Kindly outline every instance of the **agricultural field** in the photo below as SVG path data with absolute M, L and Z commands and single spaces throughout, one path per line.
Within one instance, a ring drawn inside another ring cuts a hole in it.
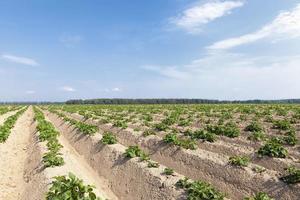
M 7 200 L 23 199 L 27 200 L 40 199 L 54 200 L 69 199 L 87 200 L 102 199 L 124 199 L 128 200 L 149 199 L 216 200 L 229 199 L 268 200 L 273 199 L 296 200 L 300 198 L 300 106 L 296 104 L 211 104 L 172 105 L 168 104 L 148 105 L 62 105 L 22 106 L 0 106 L 0 199 Z

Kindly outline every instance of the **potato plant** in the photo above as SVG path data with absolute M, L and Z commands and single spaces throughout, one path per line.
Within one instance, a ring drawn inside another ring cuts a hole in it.
M 105 132 L 107 133 L 104 133 L 102 138 L 101 141 L 103 144 L 111 145 L 112 144 L 116 144 L 118 142 L 116 136 L 114 135 L 110 132 Z
M 81 179 L 77 178 L 74 174 L 70 173 L 69 174 L 68 176 L 56 176 L 52 182 L 48 192 L 47 192 L 46 196 L 46 200 L 101 200 L 98 196 L 93 192 L 94 186 L 90 185 L 85 185 Z
M 220 192 L 213 187 L 209 184 L 205 182 L 198 180 L 200 181 L 188 181 L 190 180 L 186 178 L 184 179 L 180 179 L 176 184 L 176 186 L 185 190 L 186 190 L 188 196 L 187 197 L 188 200 L 223 200 L 225 196 L 225 195 Z
M 247 197 L 243 199 L 245 200 L 274 200 L 274 199 L 270 197 L 264 192 L 258 192 L 255 196 L 251 197 Z
M 250 161 L 249 157 L 245 156 L 234 156 L 229 158 L 229 163 L 232 165 L 236 166 L 240 166 L 244 167 L 248 166 L 248 165 Z

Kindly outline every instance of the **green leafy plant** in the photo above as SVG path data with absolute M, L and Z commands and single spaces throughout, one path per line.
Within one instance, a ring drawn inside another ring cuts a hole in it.
M 244 166 L 242 167 L 248 166 L 248 165 L 250 161 L 250 159 L 248 157 L 244 156 L 234 156 L 229 158 L 229 162 L 231 165 L 240 166 Z
M 148 161 L 148 167 L 151 168 L 158 168 L 159 167 L 159 163 L 151 161 Z
M 112 144 L 116 144 L 118 142 L 116 136 L 114 135 L 110 132 L 105 132 L 107 133 L 104 133 L 102 138 L 101 141 L 103 144 L 111 145 Z
M 190 182 L 187 178 L 184 179 L 180 179 L 175 185 L 186 190 L 188 196 L 187 197 L 188 200 L 223 200 L 225 196 L 225 195 L 218 191 L 209 184 L 205 182 L 199 180 L 199 181 Z
M 213 133 L 209 132 L 205 130 L 198 130 L 191 134 L 191 138 L 194 139 L 202 139 L 204 141 L 212 142 L 216 141 L 216 135 Z
M 176 134 L 174 133 L 168 133 L 168 135 L 167 133 L 163 139 L 164 142 L 169 143 L 175 143 L 173 144 L 178 143 L 178 138 Z
M 281 158 L 285 158 L 287 156 L 288 152 L 280 143 L 273 141 L 269 141 L 257 151 L 260 156 L 267 156 Z
M 51 186 L 48 192 L 47 191 L 46 199 L 49 200 L 100 200 L 93 191 L 95 187 L 90 185 L 84 185 L 83 180 L 82 180 L 78 178 L 73 174 L 71 173 L 70 172 L 68 176 L 58 176 L 54 177 L 54 181 L 52 181 Z
M 186 149 L 190 149 L 192 150 L 196 149 L 197 146 L 195 140 L 191 139 L 179 139 L 175 133 L 168 133 L 168 135 L 167 133 L 163 139 L 163 141 L 170 144 L 174 144 L 174 145 L 182 147 Z
M 45 167 L 49 167 L 60 166 L 64 164 L 64 161 L 62 157 L 59 155 L 62 155 L 56 152 L 50 151 L 44 155 L 43 158 L 43 162 Z
M 300 183 L 300 169 L 297 168 L 293 166 L 290 167 L 286 169 L 288 170 L 285 170 L 289 173 L 288 174 L 282 177 L 281 176 L 281 180 L 289 184 L 293 184 Z
M 148 129 L 144 131 L 143 136 L 146 136 L 144 137 L 151 135 L 156 135 L 155 131 L 152 129 Z
M 266 137 L 264 132 L 260 131 L 255 131 L 251 133 L 248 137 L 249 140 L 256 141 L 260 141 L 265 140 Z
M 155 124 L 154 127 L 157 131 L 164 131 L 168 129 L 169 128 L 168 125 L 162 122 L 162 123 Z
M 137 146 L 129 146 L 126 150 L 125 152 L 125 156 L 129 158 L 140 157 L 143 155 L 143 151 Z
M 171 168 L 167 168 L 169 167 L 165 168 L 163 173 L 166 175 L 173 175 L 174 174 L 174 170 Z
M 257 173 L 262 173 L 266 171 L 266 169 L 260 166 L 254 166 L 256 167 L 252 168 L 253 171 Z
M 259 123 L 256 121 L 251 122 L 247 127 L 246 125 L 245 131 L 255 132 L 259 132 L 263 131 L 263 126 Z
M 274 199 L 270 197 L 264 192 L 260 192 L 258 193 L 253 197 L 247 197 L 243 199 L 245 200 L 274 200 Z
M 59 142 L 58 140 L 59 132 L 55 130 L 55 128 L 50 122 L 46 121 L 44 115 L 40 110 L 35 107 L 34 108 L 35 117 L 34 118 L 37 122 L 38 123 L 37 128 L 39 135 L 39 140 L 42 141 L 47 141 L 47 144 L 48 152 L 43 155 L 43 160 L 42 158 L 45 167 L 51 167 L 60 166 L 64 164 L 64 161 L 59 152 L 59 150 L 63 147 Z
M 286 130 L 290 129 L 292 127 L 289 121 L 287 120 L 277 120 L 273 122 L 273 126 L 275 129 Z
M 11 132 L 11 130 L 14 126 L 14 125 L 19 117 L 21 115 L 25 112 L 26 108 L 24 109 L 23 109 L 19 111 L 15 114 L 7 118 L 5 122 L 4 122 L 2 126 L 0 126 L 0 143 L 1 143 L 5 142 L 8 138 Z
M 143 161 L 149 161 L 150 159 L 149 155 L 144 152 L 142 152 L 140 156 L 140 160 Z
M 297 144 L 298 142 L 298 140 L 296 136 L 296 131 L 294 130 L 289 130 L 289 131 L 285 133 L 285 134 L 281 139 L 283 143 L 289 145 L 293 146 Z

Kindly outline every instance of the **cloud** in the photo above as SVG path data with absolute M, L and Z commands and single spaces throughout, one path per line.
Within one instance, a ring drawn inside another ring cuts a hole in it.
M 261 98 L 265 99 L 286 98 L 295 98 L 300 97 L 300 89 L 299 91 L 300 80 L 297 75 L 300 74 L 300 56 L 268 56 L 254 57 L 249 55 L 223 52 L 210 53 L 185 65 L 176 66 L 172 66 L 173 71 L 175 71 L 178 77 L 165 73 L 168 66 L 161 66 L 157 67 L 155 72 L 159 74 L 161 78 L 156 78 L 156 81 L 151 82 L 158 92 L 164 91 L 169 96 L 177 96 L 196 98 L 194 97 L 203 98 L 232 99 L 250 99 Z M 179 74 L 183 74 L 186 78 L 182 79 Z M 147 69 L 143 67 L 142 69 L 154 71 L 151 69 Z
M 68 92 L 74 92 L 77 90 L 72 87 L 68 86 L 64 86 L 60 88 L 60 90 Z
M 120 92 L 122 90 L 120 88 L 116 87 L 111 90 L 114 92 Z
M 33 90 L 28 90 L 24 92 L 27 94 L 35 94 L 37 92 Z
M 120 92 L 123 90 L 121 88 L 117 87 L 113 88 L 108 88 L 102 89 L 99 91 L 103 91 L 107 93 L 114 92 Z
M 1 57 L 2 59 L 7 61 L 10 62 L 26 65 L 33 66 L 37 66 L 39 65 L 38 62 L 31 58 L 17 56 L 9 54 L 2 54 Z
M 64 34 L 59 38 L 61 39 L 59 39 L 61 43 L 62 43 L 67 47 L 73 47 L 80 43 L 83 39 L 80 35 L 70 35 Z
M 227 39 L 217 42 L 212 45 L 207 48 L 209 49 L 218 49 L 216 50 L 229 49 L 241 45 L 251 43 L 261 39 L 268 38 L 272 37 L 278 40 L 289 38 L 295 38 L 300 37 L 300 4 L 298 4 L 293 10 L 289 11 L 283 11 L 270 23 L 264 26 L 259 30 L 248 34 L 237 37 Z
M 189 78 L 189 74 L 185 72 L 177 70 L 177 66 L 167 66 L 149 65 L 145 65 L 140 68 L 147 70 L 151 71 L 156 72 L 164 76 L 177 79 L 184 79 Z
M 182 13 L 178 16 L 170 19 L 171 23 L 175 24 L 178 27 L 186 30 L 187 32 L 192 33 L 197 33 L 201 30 L 201 26 L 223 16 L 231 14 L 231 10 L 240 7 L 244 5 L 244 1 L 214 1 L 205 4 L 199 5 L 189 8 Z

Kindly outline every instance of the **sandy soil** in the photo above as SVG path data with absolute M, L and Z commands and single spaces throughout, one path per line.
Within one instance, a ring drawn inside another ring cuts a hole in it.
M 27 156 L 27 146 L 29 141 L 30 133 L 30 129 L 29 129 L 31 121 L 30 120 L 32 116 L 32 111 L 31 113 L 28 109 L 18 120 L 9 137 L 5 143 L 0 144 L 0 195 L 0 199 L 7 200 L 13 200 L 20 199 L 20 196 L 23 191 L 25 183 L 23 176 L 24 169 L 25 163 Z M 10 112 L 2 116 L 0 122 L 2 122 L 6 117 L 10 116 L 14 112 Z

